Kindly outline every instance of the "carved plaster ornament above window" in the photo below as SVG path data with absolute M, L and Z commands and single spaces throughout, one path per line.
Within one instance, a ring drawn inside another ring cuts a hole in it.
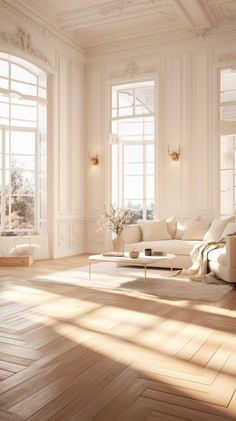
M 234 60 L 236 59 L 236 53 L 226 53 L 218 55 L 218 62 L 222 62 Z
M 25 32 L 23 29 L 19 29 L 16 33 L 15 35 L 9 34 L 11 33 L 0 32 L 0 40 L 4 41 L 4 42 L 25 52 L 33 56 L 38 58 L 44 62 L 50 64 L 50 63 L 46 55 L 45 55 L 37 48 L 32 44 L 30 34 Z
M 111 72 L 109 75 L 109 79 L 118 79 L 127 78 L 132 79 L 137 76 L 142 75 L 154 73 L 156 72 L 156 67 L 154 66 L 147 67 L 143 67 L 139 65 L 135 62 L 132 62 L 128 63 L 125 69 L 117 71 Z

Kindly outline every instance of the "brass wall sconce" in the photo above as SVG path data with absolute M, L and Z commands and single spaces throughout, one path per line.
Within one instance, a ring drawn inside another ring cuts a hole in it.
M 96 155 L 91 155 L 90 152 L 88 156 L 91 164 L 92 165 L 94 165 L 95 166 L 99 164 L 98 152 Z
M 171 158 L 172 160 L 177 161 L 180 159 L 180 151 L 181 153 L 180 144 L 179 147 L 178 152 L 170 152 L 169 148 L 169 144 L 168 146 L 168 154 Z

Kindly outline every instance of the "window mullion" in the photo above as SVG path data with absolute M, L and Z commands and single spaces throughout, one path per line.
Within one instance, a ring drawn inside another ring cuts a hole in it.
M 5 148 L 6 150 L 5 145 L 6 131 L 4 128 L 2 131 L 2 207 L 1 211 L 2 217 L 2 229 L 3 233 L 5 231 L 5 227 L 6 207 L 6 191 L 5 172 Z

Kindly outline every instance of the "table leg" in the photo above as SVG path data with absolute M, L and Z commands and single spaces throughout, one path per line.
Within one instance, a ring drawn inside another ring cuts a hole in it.
M 146 285 L 146 264 L 144 267 L 144 285 Z

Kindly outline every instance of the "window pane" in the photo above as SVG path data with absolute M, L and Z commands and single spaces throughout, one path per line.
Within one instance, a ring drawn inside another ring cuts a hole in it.
M 0 117 L 0 124 L 7 125 L 9 124 L 9 119 L 3 118 Z
M 135 145 L 125 145 L 124 148 L 124 160 L 126 163 L 131 162 L 142 162 L 143 160 L 143 146 Z
M 0 87 L 5 89 L 9 89 L 9 81 L 0 77 Z
M 143 164 L 125 164 L 124 167 L 124 174 L 127 175 L 141 175 L 143 172 Z
M 3 60 L 0 60 L 0 76 L 8 77 L 9 75 L 9 63 Z
M 135 104 L 138 105 L 150 104 L 154 104 L 154 91 L 153 86 L 151 87 L 144 87 L 136 88 L 135 91 Z
M 11 125 L 15 127 L 32 128 L 36 128 L 37 126 L 37 122 L 32 121 L 11 119 Z
M 11 64 L 11 75 L 12 79 L 14 79 L 25 82 L 36 84 L 37 82 L 37 78 L 31 73 L 25 69 L 15 64 Z
M 152 163 L 147 163 L 146 166 L 146 173 L 150 175 L 154 174 L 154 164 Z
M 10 229 L 33 229 L 34 227 L 34 198 L 32 197 L 22 196 L 24 197 L 11 196 L 11 201 L 10 224 L 11 224 Z
M 133 90 L 126 90 L 118 93 L 118 104 L 119 108 L 126 107 L 132 107 L 133 105 Z
M 133 108 L 131 107 L 121 107 L 123 108 L 119 108 L 118 112 L 118 116 L 120 117 L 132 115 L 133 113 Z
M 135 109 L 135 114 L 148 114 L 153 112 L 153 107 L 151 106 L 152 107 L 148 106 L 136 106 Z
M 122 121 L 119 121 L 119 125 L 118 132 L 120 137 L 125 138 L 132 135 L 139 135 L 141 139 L 143 135 L 143 123 L 142 119 L 134 119 L 126 120 L 126 119 Z
M 143 177 L 141 176 L 125 176 L 124 179 L 124 198 L 127 199 L 142 199 L 143 197 Z
M 124 207 L 129 209 L 131 213 L 131 222 L 135 222 L 139 220 L 139 219 L 143 219 L 143 201 L 141 200 L 133 200 L 129 199 L 129 200 L 124 201 Z
M 154 145 L 147 145 L 146 148 L 146 153 L 147 161 L 150 162 L 154 162 Z
M 14 154 L 27 154 L 34 155 L 35 153 L 35 133 L 33 132 L 15 131 L 11 131 L 11 153 Z
M 154 201 L 152 200 L 148 201 L 147 202 L 147 214 L 146 216 L 148 220 L 154 219 Z
M 149 200 L 150 199 L 154 198 L 154 176 L 147 176 L 146 179 L 146 196 Z
M 0 102 L 0 117 L 9 118 L 9 104 Z
M 35 107 L 23 106 L 12 105 L 11 110 L 11 115 L 12 119 L 32 120 L 34 121 L 36 121 L 37 117 L 37 110 Z
M 21 155 L 23 156 L 17 155 L 12 155 L 11 158 L 11 167 L 13 167 L 21 169 L 34 170 L 35 166 L 35 156 L 27 156 Z
M 11 89 L 14 90 L 18 91 L 20 93 L 28 95 L 36 96 L 37 94 L 37 90 L 36 86 L 30 85 L 23 83 L 12 81 L 11 84 Z
M 16 168 L 12 168 L 11 171 L 11 193 L 14 194 L 27 194 L 34 195 L 35 189 L 35 175 L 33 171 L 24 171 L 20 169 Z

